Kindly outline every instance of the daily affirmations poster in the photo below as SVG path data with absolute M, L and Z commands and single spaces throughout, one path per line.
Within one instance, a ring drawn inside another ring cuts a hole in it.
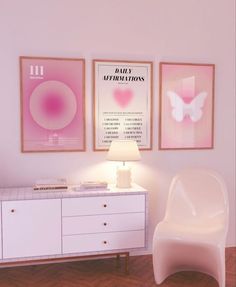
M 136 140 L 140 149 L 152 149 L 152 138 L 151 134 L 152 126 L 152 62 L 135 62 L 115 61 L 93 60 L 94 76 L 94 150 L 103 150 L 108 149 L 112 140 L 124 139 L 129 140 Z

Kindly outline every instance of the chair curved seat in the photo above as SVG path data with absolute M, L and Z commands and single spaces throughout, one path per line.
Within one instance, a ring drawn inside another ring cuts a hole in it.
M 164 219 L 158 224 L 155 230 L 153 240 L 153 264 L 155 279 L 157 284 L 161 283 L 170 275 L 179 271 L 185 271 L 189 270 L 198 271 L 211 275 L 218 281 L 220 287 L 225 287 L 225 243 L 228 226 L 228 202 L 226 186 L 221 176 L 215 172 L 210 170 L 196 169 L 189 169 L 181 172 L 174 177 L 170 186 L 165 215 Z

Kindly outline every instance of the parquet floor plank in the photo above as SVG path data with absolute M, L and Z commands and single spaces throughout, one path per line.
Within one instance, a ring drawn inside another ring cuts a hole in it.
M 124 258 L 121 258 L 121 264 L 120 268 L 116 268 L 116 258 L 110 258 L 95 260 L 71 262 L 19 267 L 3 268 L 0 269 L 0 287 L 156 287 L 153 271 L 152 260 L 152 255 L 145 255 L 143 256 L 134 256 L 130 257 L 130 272 L 127 276 L 124 271 Z M 169 277 L 159 286 L 162 287 L 218 287 L 218 284 L 214 278 L 204 274 L 196 272 L 180 272 Z M 236 287 L 236 247 L 226 249 L 226 287 Z

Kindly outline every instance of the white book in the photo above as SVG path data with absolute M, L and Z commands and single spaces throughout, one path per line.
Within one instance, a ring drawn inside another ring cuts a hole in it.
M 48 178 L 44 179 L 41 179 L 37 180 L 35 184 L 38 185 L 67 185 L 67 180 L 64 178 Z
M 106 189 L 107 187 L 107 182 L 99 181 L 84 181 L 86 182 L 81 182 L 80 187 L 82 189 Z

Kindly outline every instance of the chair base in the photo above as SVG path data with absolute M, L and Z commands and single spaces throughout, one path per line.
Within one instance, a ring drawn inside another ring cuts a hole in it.
M 153 266 L 154 270 L 155 280 L 157 284 L 161 284 L 166 278 L 175 273 L 182 271 L 196 271 L 204 273 L 209 275 L 215 278 L 219 284 L 219 287 L 225 287 L 225 258 L 224 249 L 222 249 L 213 245 L 201 244 L 202 245 L 187 242 L 181 243 L 177 241 L 169 241 L 159 240 L 154 242 L 153 249 Z

